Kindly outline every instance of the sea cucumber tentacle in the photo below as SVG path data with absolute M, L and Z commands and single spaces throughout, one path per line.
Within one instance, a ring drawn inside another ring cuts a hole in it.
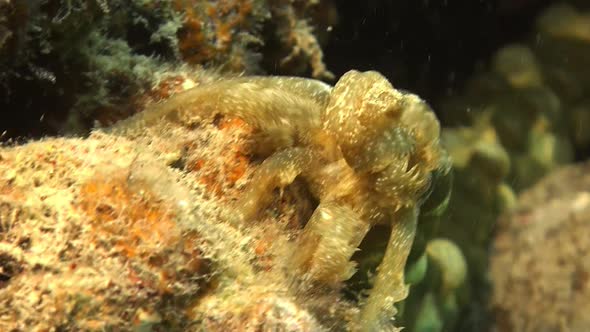
M 378 273 L 368 299 L 361 312 L 361 329 L 366 332 L 399 331 L 390 323 L 397 311 L 394 304 L 406 298 L 409 292 L 409 286 L 405 284 L 404 275 L 404 270 L 413 242 L 416 231 L 418 214 L 418 210 L 415 206 L 401 211 L 396 214 L 398 218 L 393 223 L 391 233 L 384 257 L 378 268 Z
M 307 148 L 296 147 L 283 150 L 274 154 L 268 158 L 260 165 L 240 199 L 236 202 L 233 215 L 226 217 L 231 222 L 237 225 L 243 224 L 255 218 L 259 211 L 267 205 L 272 200 L 273 189 L 278 188 L 282 188 L 292 183 L 297 176 L 304 172 L 309 171 L 313 164 L 315 156 L 313 151 Z
M 321 281 L 327 284 L 334 284 L 349 279 L 355 271 L 355 264 L 350 261 L 352 256 L 369 230 L 370 224 L 348 206 L 334 202 L 322 202 L 315 210 L 298 241 L 298 249 L 294 256 L 293 260 L 296 267 L 309 278 L 316 281 Z
M 129 119 L 121 121 L 104 131 L 115 134 L 124 134 L 152 126 L 162 120 L 175 121 L 185 124 L 191 124 L 213 115 L 218 114 L 229 115 L 238 117 L 260 130 L 279 127 L 293 132 L 307 128 L 319 126 L 320 113 L 328 99 L 331 87 L 320 81 L 309 79 L 290 77 L 256 77 L 249 77 L 231 78 L 197 86 L 177 94 L 162 102 L 151 105 L 147 110 Z

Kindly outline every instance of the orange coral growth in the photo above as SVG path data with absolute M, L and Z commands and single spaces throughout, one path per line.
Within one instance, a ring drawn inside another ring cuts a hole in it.
M 200 63 L 213 57 L 213 51 L 206 43 L 206 38 L 203 32 L 202 23 L 192 6 L 184 5 L 185 6 L 176 9 L 185 13 L 186 17 L 183 28 L 178 32 L 179 44 L 179 49 L 185 61 L 193 64 Z M 181 1 L 177 1 L 176 4 L 181 3 Z
M 252 12 L 252 4 L 251 0 L 239 0 L 234 3 L 227 1 L 221 1 L 219 6 L 209 5 L 208 12 L 218 28 L 216 33 L 219 49 L 223 50 L 227 50 L 231 44 L 232 40 L 232 35 L 235 31 L 234 30 L 244 24 L 246 20 L 245 20 Z M 233 11 L 236 14 L 232 15 Z
M 272 246 L 273 242 L 276 238 L 277 234 L 266 234 L 262 239 L 257 239 L 254 243 L 254 252 L 257 258 L 256 263 L 257 267 L 265 271 L 270 271 L 276 263 L 274 261 L 274 257 L 272 253 Z
M 240 139 L 231 139 L 231 137 L 242 137 L 251 134 L 253 130 L 244 120 L 237 118 L 219 118 L 216 122 L 216 131 L 221 135 L 229 137 L 224 142 L 224 146 L 220 148 L 219 154 L 200 156 L 189 162 L 189 171 L 195 172 L 199 172 L 199 181 L 206 186 L 208 192 L 212 193 L 217 197 L 227 197 L 227 190 L 235 187 L 236 183 L 245 175 L 250 165 L 248 146 Z
M 128 277 L 132 283 L 141 288 L 147 287 L 161 294 L 174 294 L 173 284 L 184 275 L 198 275 L 204 273 L 206 265 L 198 248 L 199 235 L 195 233 L 182 234 L 176 224 L 173 210 L 153 194 L 148 187 L 143 185 L 130 187 L 125 177 L 121 176 L 107 179 L 99 177 L 83 184 L 79 190 L 80 198 L 78 208 L 91 218 L 94 243 L 100 246 L 113 246 L 114 250 L 128 259 L 141 259 L 151 271 L 137 271 L 130 267 L 128 271 Z
M 183 85 L 187 79 L 179 75 L 169 77 L 158 83 L 159 84 L 152 88 L 147 94 L 150 98 L 157 101 L 162 100 L 168 98 L 174 94 L 183 91 L 182 85 Z
M 173 212 L 157 199 L 146 189 L 132 191 L 124 177 L 118 177 L 110 179 L 102 178 L 94 179 L 82 185 L 80 189 L 80 199 L 79 206 L 82 211 L 92 218 L 92 225 L 100 242 L 115 239 L 114 244 L 117 251 L 129 258 L 142 255 L 141 247 L 172 246 L 180 240 L 180 234 L 175 225 Z
M 244 147 L 245 146 L 237 144 L 239 145 L 232 145 L 230 149 L 234 156 L 233 164 L 231 166 L 227 171 L 227 179 L 228 183 L 232 186 L 244 175 L 248 166 L 250 162 Z M 238 130 L 244 130 L 248 131 L 248 126 L 246 122 L 238 118 L 233 118 L 231 119 L 224 119 L 219 125 L 219 129 L 227 131 Z
M 194 64 L 198 64 L 224 56 L 229 56 L 237 30 L 249 29 L 249 22 L 253 17 L 253 5 L 252 0 L 223 0 L 212 3 L 199 4 L 195 1 L 189 1 L 175 0 L 175 6 L 176 10 L 183 13 L 186 17 L 183 28 L 178 32 L 179 44 L 179 49 L 185 61 Z M 213 29 L 208 31 L 205 27 Z

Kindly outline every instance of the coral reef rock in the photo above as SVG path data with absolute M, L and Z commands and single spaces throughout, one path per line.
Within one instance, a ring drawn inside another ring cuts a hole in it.
M 493 243 L 493 252 L 490 271 L 493 284 L 492 308 L 496 317 L 496 331 L 542 332 L 559 331 L 583 332 L 590 330 L 590 318 L 587 313 L 590 306 L 590 243 L 587 238 L 590 233 L 590 163 L 564 167 L 556 171 L 520 195 L 517 206 L 514 211 L 505 215 L 500 221 L 499 230 Z

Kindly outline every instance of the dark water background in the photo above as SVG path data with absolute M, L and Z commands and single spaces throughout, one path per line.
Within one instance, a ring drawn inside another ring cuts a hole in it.
M 458 93 L 465 80 L 472 75 L 478 63 L 483 63 L 501 46 L 526 39 L 532 28 L 536 17 L 541 11 L 557 1 L 543 0 L 485 0 L 481 1 L 447 0 L 428 1 L 420 0 L 371 0 L 367 1 L 337 1 L 340 18 L 340 23 L 325 50 L 327 65 L 338 77 L 351 68 L 380 71 L 390 79 L 396 87 L 406 89 L 418 94 L 435 106 L 442 97 Z

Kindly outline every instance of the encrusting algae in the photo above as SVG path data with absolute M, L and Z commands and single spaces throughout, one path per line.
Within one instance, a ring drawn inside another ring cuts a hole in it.
M 0 199 L 11 203 L 21 200 L 14 193 L 35 191 L 34 178 L 14 169 L 14 158 L 34 158 L 34 152 L 58 156 L 56 167 L 69 174 L 69 184 L 40 181 L 42 189 L 66 195 L 61 203 L 67 212 L 46 215 L 67 230 L 69 222 L 85 230 L 75 243 L 93 242 L 96 248 L 85 261 L 89 271 L 108 261 L 113 280 L 130 298 L 117 297 L 115 290 L 89 287 L 79 292 L 89 294 L 92 311 L 84 314 L 100 318 L 103 301 L 128 304 L 126 317 L 135 316 L 134 323 L 109 311 L 112 319 L 95 324 L 99 328 L 131 330 L 234 331 L 399 331 L 392 322 L 396 312 L 394 305 L 409 294 L 403 273 L 414 238 L 421 204 L 431 191 L 434 174 L 448 174 L 449 161 L 439 142 L 439 124 L 430 108 L 416 96 L 395 90 L 380 73 L 349 71 L 333 87 L 312 79 L 271 77 L 240 77 L 220 79 L 183 91 L 110 128 L 97 131 L 85 140 L 49 140 L 1 150 Z M 345 299 L 339 292 L 345 280 L 355 273 L 355 263 L 350 259 L 367 233 L 375 224 L 391 225 L 390 239 L 369 296 L 358 304 Z M 19 268 L 9 285 L 1 293 L 26 276 L 41 272 L 22 257 L 36 256 L 22 248 L 6 251 Z M 7 302 L 0 314 L 0 327 L 19 331 L 18 323 L 9 322 L 25 318 L 21 311 Z M 33 323 L 42 326 L 65 326 L 93 330 L 79 323 L 73 312 L 59 307 L 64 319 Z M 76 169 L 59 165 L 72 149 L 93 150 L 75 157 Z M 69 278 L 62 268 L 58 252 L 45 258 L 56 266 L 53 277 Z M 72 257 L 64 258 L 68 265 L 83 248 L 74 244 Z M 133 300 L 133 292 L 142 290 L 144 301 Z M 58 295 L 42 289 L 39 296 L 54 298 Z M 17 219 L 12 222 L 23 225 L 36 217 Z M 67 307 L 77 291 L 62 298 Z M 122 285 L 116 277 L 130 279 Z M 22 239 L 11 242 L 14 248 Z

